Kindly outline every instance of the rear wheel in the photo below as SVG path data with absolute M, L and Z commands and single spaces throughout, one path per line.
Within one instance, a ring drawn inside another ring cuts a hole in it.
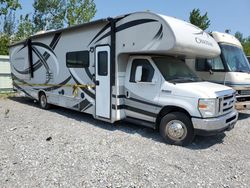
M 50 108 L 50 104 L 48 104 L 46 94 L 45 93 L 41 93 L 39 96 L 39 103 L 41 108 L 44 109 L 49 109 Z
M 160 126 L 160 133 L 161 135 L 168 144 L 171 144 L 185 146 L 189 144 L 193 141 L 195 134 L 194 136 L 194 131 L 193 126 L 191 120 L 185 113 L 179 112 L 173 112 L 166 115 L 161 119 Z

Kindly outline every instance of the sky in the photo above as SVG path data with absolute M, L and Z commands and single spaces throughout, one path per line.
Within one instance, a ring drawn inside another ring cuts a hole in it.
M 97 12 L 93 20 L 109 17 L 113 17 L 124 14 L 133 12 L 150 10 L 149 11 L 162 14 L 169 16 L 175 17 L 183 20 L 188 21 L 190 12 L 195 8 L 199 8 L 202 14 L 208 11 L 208 16 L 211 22 L 211 24 L 208 31 L 218 31 L 223 32 L 227 29 L 230 29 L 233 35 L 236 31 L 240 31 L 244 37 L 250 36 L 250 0 L 95 0 Z M 19 14 L 32 13 L 33 8 L 32 7 L 33 0 L 19 0 L 23 7 Z

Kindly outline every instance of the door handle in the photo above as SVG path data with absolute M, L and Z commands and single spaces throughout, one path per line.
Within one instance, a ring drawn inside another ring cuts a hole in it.
M 100 84 L 100 83 L 97 79 L 95 82 L 95 85 L 99 86 Z
M 129 92 L 130 91 L 126 91 L 126 98 L 129 98 L 130 97 Z

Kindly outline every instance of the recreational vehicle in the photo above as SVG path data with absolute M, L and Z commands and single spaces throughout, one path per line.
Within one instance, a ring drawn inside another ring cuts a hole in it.
M 12 75 L 15 88 L 30 97 L 39 101 L 41 108 L 47 109 L 52 104 L 91 114 L 97 119 L 112 123 L 123 120 L 147 126 L 158 130 L 167 143 L 179 145 L 186 145 L 190 143 L 196 134 L 213 134 L 232 129 L 237 121 L 238 114 L 234 107 L 235 99 L 235 91 L 228 87 L 201 81 L 185 64 L 184 58 L 212 58 L 220 55 L 220 48 L 214 39 L 203 31 L 189 23 L 170 17 L 147 12 L 137 12 L 113 18 L 103 19 L 68 28 L 31 36 L 26 40 L 13 44 L 10 48 Z
M 201 78 L 208 81 L 226 85 L 231 87 L 237 91 L 237 96 L 236 94 L 237 101 L 236 105 L 238 109 L 242 109 L 250 107 L 250 66 L 248 61 L 243 51 L 241 43 L 233 36 L 229 34 L 225 33 L 216 32 L 212 32 L 211 35 L 216 41 L 219 45 L 221 50 L 220 56 L 213 58 L 207 58 L 187 59 L 186 61 L 189 67 Z

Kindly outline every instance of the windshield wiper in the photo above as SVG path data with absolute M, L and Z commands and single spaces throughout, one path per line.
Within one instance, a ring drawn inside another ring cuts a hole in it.
M 175 77 L 177 78 L 168 79 L 169 82 L 174 82 L 172 83 L 181 82 L 187 82 L 188 81 L 197 82 L 199 77 Z

